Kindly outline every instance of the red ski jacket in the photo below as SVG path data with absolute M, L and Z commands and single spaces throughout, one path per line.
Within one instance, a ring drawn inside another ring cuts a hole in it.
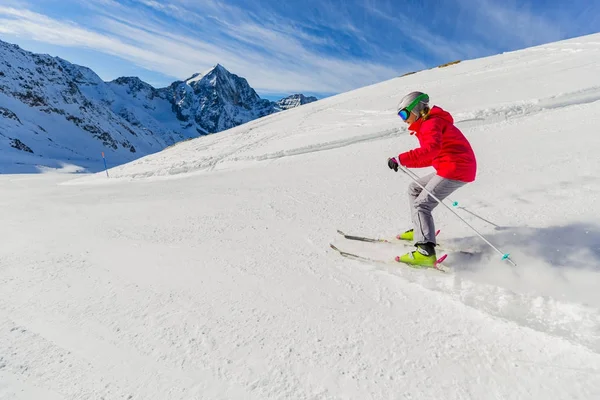
M 420 168 L 432 166 L 436 169 L 438 175 L 444 178 L 466 182 L 471 182 L 475 180 L 477 166 L 475 156 L 469 142 L 459 129 L 453 125 L 453 118 L 450 114 L 439 107 L 434 106 L 427 117 L 418 119 L 407 128 L 414 133 L 420 142 L 420 147 L 399 155 L 399 161 L 403 166 L 411 168 Z

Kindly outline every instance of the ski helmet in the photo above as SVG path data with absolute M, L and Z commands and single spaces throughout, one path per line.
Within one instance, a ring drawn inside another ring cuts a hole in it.
M 415 114 L 418 118 L 422 116 L 422 113 L 427 112 L 429 105 L 429 96 L 426 94 L 418 91 L 414 91 L 404 96 L 398 105 L 397 110 L 399 116 L 404 120 L 409 119 L 409 113 Z

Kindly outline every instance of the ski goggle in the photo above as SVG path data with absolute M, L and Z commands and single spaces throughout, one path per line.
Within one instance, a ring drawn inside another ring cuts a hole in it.
M 409 112 L 406 108 L 399 110 L 398 114 L 403 121 L 405 121 L 409 118 L 410 114 L 410 110 Z
M 398 111 L 398 114 L 403 121 L 405 121 L 410 117 L 410 113 L 419 102 L 426 99 L 428 100 L 428 95 L 426 94 L 421 94 L 416 98 L 406 107 Z

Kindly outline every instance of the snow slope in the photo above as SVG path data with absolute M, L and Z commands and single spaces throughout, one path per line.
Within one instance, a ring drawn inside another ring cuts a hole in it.
M 99 399 L 593 399 L 600 398 L 600 221 L 599 135 L 600 111 L 600 35 L 593 35 L 404 76 L 257 120 L 222 133 L 182 143 L 101 174 L 72 179 L 63 175 L 1 177 L 0 219 L 4 229 L 0 231 L 0 398 Z M 354 243 L 341 239 L 335 230 L 387 238 L 410 226 L 405 191 L 410 179 L 387 168 L 386 158 L 416 145 L 395 114 L 395 105 L 410 90 L 428 91 L 433 102 L 451 112 L 475 149 L 479 165 L 478 180 L 455 193 L 451 200 L 460 202 L 459 213 L 518 263 L 516 268 L 502 261 L 447 210 L 435 210 L 443 243 L 479 252 L 473 259 L 451 252 L 448 263 L 450 274 L 344 259 L 329 249 L 329 243 L 373 257 L 388 258 L 407 250 L 404 246 Z

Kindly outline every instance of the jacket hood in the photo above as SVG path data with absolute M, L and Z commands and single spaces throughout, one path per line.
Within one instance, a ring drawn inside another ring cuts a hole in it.
M 451 124 L 455 123 L 454 122 L 452 115 L 438 106 L 434 106 L 431 110 L 429 114 L 428 118 L 437 117 L 441 118 L 445 120 Z
M 441 118 L 448 122 L 448 123 L 453 124 L 454 122 L 452 115 L 438 106 L 433 106 L 430 111 L 428 117 L 425 119 L 437 118 Z M 409 126 L 407 130 L 417 132 L 424 121 L 423 117 L 419 119 Z

